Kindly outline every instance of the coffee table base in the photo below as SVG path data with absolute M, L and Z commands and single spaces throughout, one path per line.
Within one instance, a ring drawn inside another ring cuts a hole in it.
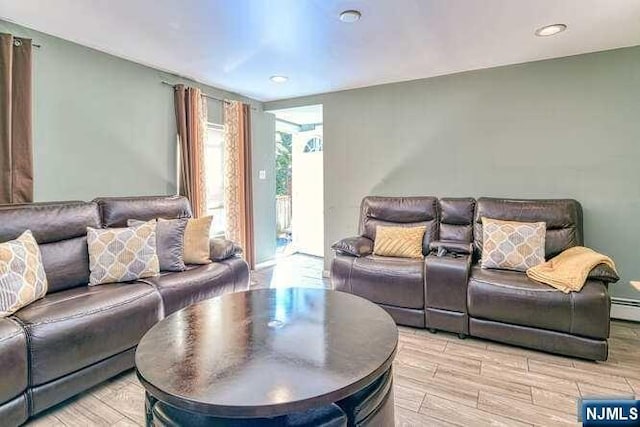
M 147 392 L 145 401 L 146 423 L 147 427 L 206 426 L 244 427 L 252 426 L 267 427 L 286 427 L 290 426 L 303 427 L 344 427 L 349 426 L 388 427 L 394 425 L 394 399 L 391 369 L 367 387 L 340 401 L 333 404 L 303 412 L 270 418 L 228 418 L 214 417 L 190 411 L 175 408 L 168 404 L 157 400 Z

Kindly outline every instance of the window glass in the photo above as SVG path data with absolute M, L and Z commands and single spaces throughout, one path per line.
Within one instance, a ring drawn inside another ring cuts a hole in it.
M 213 219 L 211 229 L 211 234 L 215 236 L 223 236 L 226 230 L 225 221 L 224 196 L 224 135 L 223 128 L 218 125 L 208 125 L 205 146 L 205 168 L 207 203 L 207 215 L 212 215 Z

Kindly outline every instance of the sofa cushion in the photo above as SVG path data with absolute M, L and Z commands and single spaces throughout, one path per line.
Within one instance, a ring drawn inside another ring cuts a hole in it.
M 575 200 L 567 199 L 528 200 L 485 198 L 478 198 L 474 222 L 474 241 L 476 250 L 480 255 L 483 245 L 483 230 L 482 217 L 508 221 L 529 222 L 546 222 L 545 248 L 545 257 L 548 259 L 573 246 L 579 246 L 583 244 L 582 227 L 582 209 L 580 203 Z
M 98 198 L 94 200 L 99 206 L 103 227 L 125 227 L 129 219 L 136 219 L 144 221 L 160 218 L 170 219 L 191 217 L 191 208 L 188 199 L 182 196 L 142 196 L 138 197 L 106 197 Z
M 144 282 L 156 287 L 162 298 L 164 309 L 164 317 L 187 306 L 200 301 L 218 296 L 223 294 L 247 289 L 248 283 L 248 266 L 240 257 L 234 257 L 220 262 L 216 262 L 204 265 L 188 265 L 186 271 L 181 272 L 163 273 L 162 275 L 143 279 Z
M 0 319 L 0 404 L 4 403 L 14 398 L 19 395 L 26 389 L 28 380 L 27 361 L 27 344 L 26 335 L 22 328 L 14 321 L 10 319 Z
M 592 338 L 603 339 L 608 338 L 610 300 L 604 283 L 596 281 L 588 281 L 580 292 L 564 293 L 554 288 L 531 280 L 523 273 L 512 271 L 486 270 L 474 265 L 472 269 L 468 287 L 468 310 L 471 317 L 574 334 Z
M 8 205 L 0 208 L 0 242 L 14 239 L 27 229 L 31 230 L 40 247 L 43 262 L 48 281 L 48 293 L 54 292 L 82 285 L 86 285 L 89 280 L 88 253 L 86 241 L 87 227 L 100 227 L 100 217 L 97 203 L 73 202 L 57 202 L 53 203 L 36 203 L 18 206 Z
M 397 307 L 423 309 L 424 305 L 424 261 L 420 259 L 381 257 L 373 255 L 368 257 L 354 258 L 350 274 L 350 292 L 376 303 Z
M 439 201 L 439 239 L 442 241 L 454 241 L 470 243 L 473 239 L 473 225 L 475 209 L 475 199 L 471 198 L 441 198 Z
M 117 283 L 93 287 L 81 287 L 50 294 L 14 314 L 22 323 L 29 336 L 29 352 L 31 372 L 30 385 L 40 385 L 90 365 L 135 346 L 146 331 L 161 318 L 161 305 L 160 296 L 151 286 L 141 283 Z
M 359 234 L 375 242 L 376 230 L 378 225 L 403 227 L 426 226 L 426 231 L 423 238 L 423 255 L 428 254 L 430 241 L 437 240 L 438 230 L 438 200 L 434 197 L 386 197 L 370 196 L 363 199 L 361 205 Z
M 40 249 L 48 281 L 48 293 L 54 292 L 88 284 L 90 272 L 87 239 L 85 229 L 85 235 L 80 237 L 40 245 Z

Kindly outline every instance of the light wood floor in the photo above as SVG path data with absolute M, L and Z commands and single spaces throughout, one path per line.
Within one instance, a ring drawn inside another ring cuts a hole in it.
M 396 426 L 498 426 L 549 426 L 576 425 L 576 399 L 581 396 L 640 396 L 640 324 L 614 321 L 612 325 L 609 360 L 603 364 L 562 357 L 471 338 L 460 340 L 454 334 L 442 333 L 432 334 L 427 331 L 401 327 L 399 348 L 394 367 L 396 418 Z M 29 426 L 129 426 L 144 425 L 144 391 L 132 371 L 128 371 L 50 410 L 29 422 Z M 299 286 L 328 286 L 328 280 L 321 277 L 322 259 L 312 257 L 294 256 L 283 260 L 276 266 L 252 274 L 252 287 Z

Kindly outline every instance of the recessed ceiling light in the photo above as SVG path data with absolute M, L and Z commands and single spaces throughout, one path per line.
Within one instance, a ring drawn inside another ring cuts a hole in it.
M 287 76 L 279 75 L 274 75 L 270 77 L 270 80 L 275 83 L 284 83 L 288 81 L 288 77 Z
M 360 11 L 354 10 L 347 10 L 340 13 L 339 18 L 342 22 L 348 23 L 352 23 L 358 21 L 361 17 L 362 16 Z
M 535 35 L 541 37 L 543 37 L 555 35 L 566 30 L 567 29 L 567 25 L 563 24 L 551 24 L 553 25 L 548 25 L 540 28 L 535 31 Z

